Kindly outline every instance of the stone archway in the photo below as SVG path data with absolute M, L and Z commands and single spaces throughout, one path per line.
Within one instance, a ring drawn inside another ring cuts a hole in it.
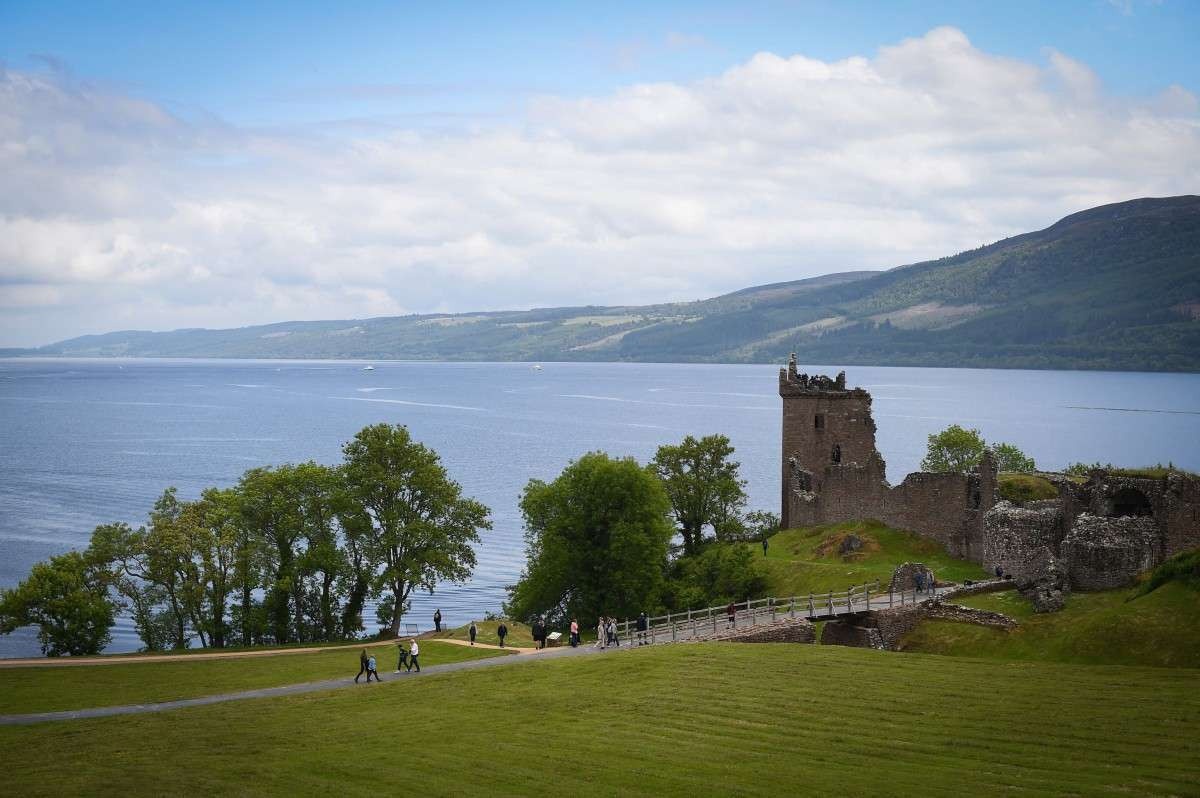
M 1153 508 L 1148 498 L 1142 491 L 1132 487 L 1125 487 L 1116 491 L 1112 499 L 1112 515 L 1119 517 L 1153 517 Z

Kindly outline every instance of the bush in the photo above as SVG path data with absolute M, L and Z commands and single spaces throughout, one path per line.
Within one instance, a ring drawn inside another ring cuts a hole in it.
M 751 596 L 761 595 L 766 589 L 766 577 L 755 568 L 752 550 L 743 545 L 710 544 L 699 554 L 678 558 L 671 565 L 665 598 L 666 604 L 671 611 L 720 605 L 732 601 L 741 601 Z
M 999 487 L 999 493 L 1002 498 L 1017 504 L 1023 504 L 1031 501 L 1058 498 L 1058 490 L 1053 484 L 1044 478 L 1029 474 L 1011 473 L 1003 473 L 998 477 Z

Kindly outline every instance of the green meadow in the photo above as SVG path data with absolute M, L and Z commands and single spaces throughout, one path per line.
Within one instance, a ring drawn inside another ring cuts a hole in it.
M 652 648 L 409 679 L 379 686 L 208 706 L 166 713 L 0 728 L 6 791 L 14 795 L 130 795 L 186 788 L 191 794 L 290 795 L 371 793 L 388 790 L 426 795 L 527 794 L 567 790 L 573 794 L 930 795 L 1195 794 L 1200 766 L 1200 670 L 1006 662 L 801 645 L 695 644 Z
M 27 713 L 140 703 L 150 703 L 353 676 L 359 671 L 359 647 L 307 653 L 289 653 L 222 659 L 191 659 L 151 662 L 122 661 L 118 664 L 0 668 L 0 714 Z M 502 652 L 433 641 L 420 642 L 421 667 L 464 660 L 507 655 Z M 378 673 L 387 682 L 398 662 L 396 643 L 364 646 L 377 658 Z

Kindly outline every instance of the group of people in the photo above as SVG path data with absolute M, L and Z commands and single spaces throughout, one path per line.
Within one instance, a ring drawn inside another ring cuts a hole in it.
M 923 593 L 928 592 L 933 593 L 936 589 L 937 585 L 937 581 L 932 571 L 918 571 L 915 576 L 916 587 L 917 593 Z
M 597 625 L 597 634 L 596 647 L 603 648 L 610 646 L 620 646 L 620 642 L 617 631 L 617 623 L 615 618 L 606 616 L 600 616 Z
M 406 672 L 410 672 L 414 669 L 420 674 L 419 653 L 419 645 L 416 638 L 410 638 L 407 650 L 403 641 L 397 641 L 399 660 L 394 674 L 399 674 L 402 667 Z M 356 684 L 365 673 L 367 682 L 370 683 L 373 675 L 376 682 L 381 681 L 377 668 L 377 662 L 376 657 L 364 648 L 360 653 L 360 669 L 354 680 Z

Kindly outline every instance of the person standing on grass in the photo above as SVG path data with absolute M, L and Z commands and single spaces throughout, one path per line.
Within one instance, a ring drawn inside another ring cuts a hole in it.
M 578 646 L 580 641 L 579 636 L 579 627 L 577 619 L 573 618 L 570 625 L 570 644 L 573 649 Z
M 638 617 L 636 626 L 637 632 L 637 644 L 640 646 L 646 644 L 648 625 L 648 619 L 645 611 L 642 611 Z
M 407 662 L 407 653 L 404 644 L 402 640 L 397 640 L 398 654 L 398 662 L 397 667 L 394 673 L 398 674 L 400 673 L 400 669 L 405 667 Z
M 375 656 L 371 655 L 368 659 L 367 674 L 367 683 L 370 683 L 371 677 L 373 674 L 377 683 L 381 681 L 377 671 L 377 665 Z
M 408 672 L 415 666 L 417 672 L 420 673 L 420 668 L 418 660 L 419 652 L 419 647 L 416 638 L 410 638 L 409 655 L 409 661 L 405 671 Z
M 440 608 L 435 610 L 433 618 L 436 633 L 441 631 L 441 626 L 442 616 L 440 612 Z
M 368 671 L 369 659 L 365 647 L 360 654 L 360 670 L 354 679 L 357 684 L 359 679 L 364 673 L 368 673 L 368 682 L 369 680 L 369 669 Z
M 476 623 L 472 621 L 469 628 L 469 635 L 470 645 L 474 646 L 476 640 L 477 634 L 477 630 Z
M 501 621 L 497 628 L 497 634 L 499 638 L 499 644 L 500 648 L 505 648 L 505 638 L 508 633 L 508 627 Z
M 762 541 L 762 546 L 764 557 L 767 556 L 769 544 L 768 540 L 765 536 Z

